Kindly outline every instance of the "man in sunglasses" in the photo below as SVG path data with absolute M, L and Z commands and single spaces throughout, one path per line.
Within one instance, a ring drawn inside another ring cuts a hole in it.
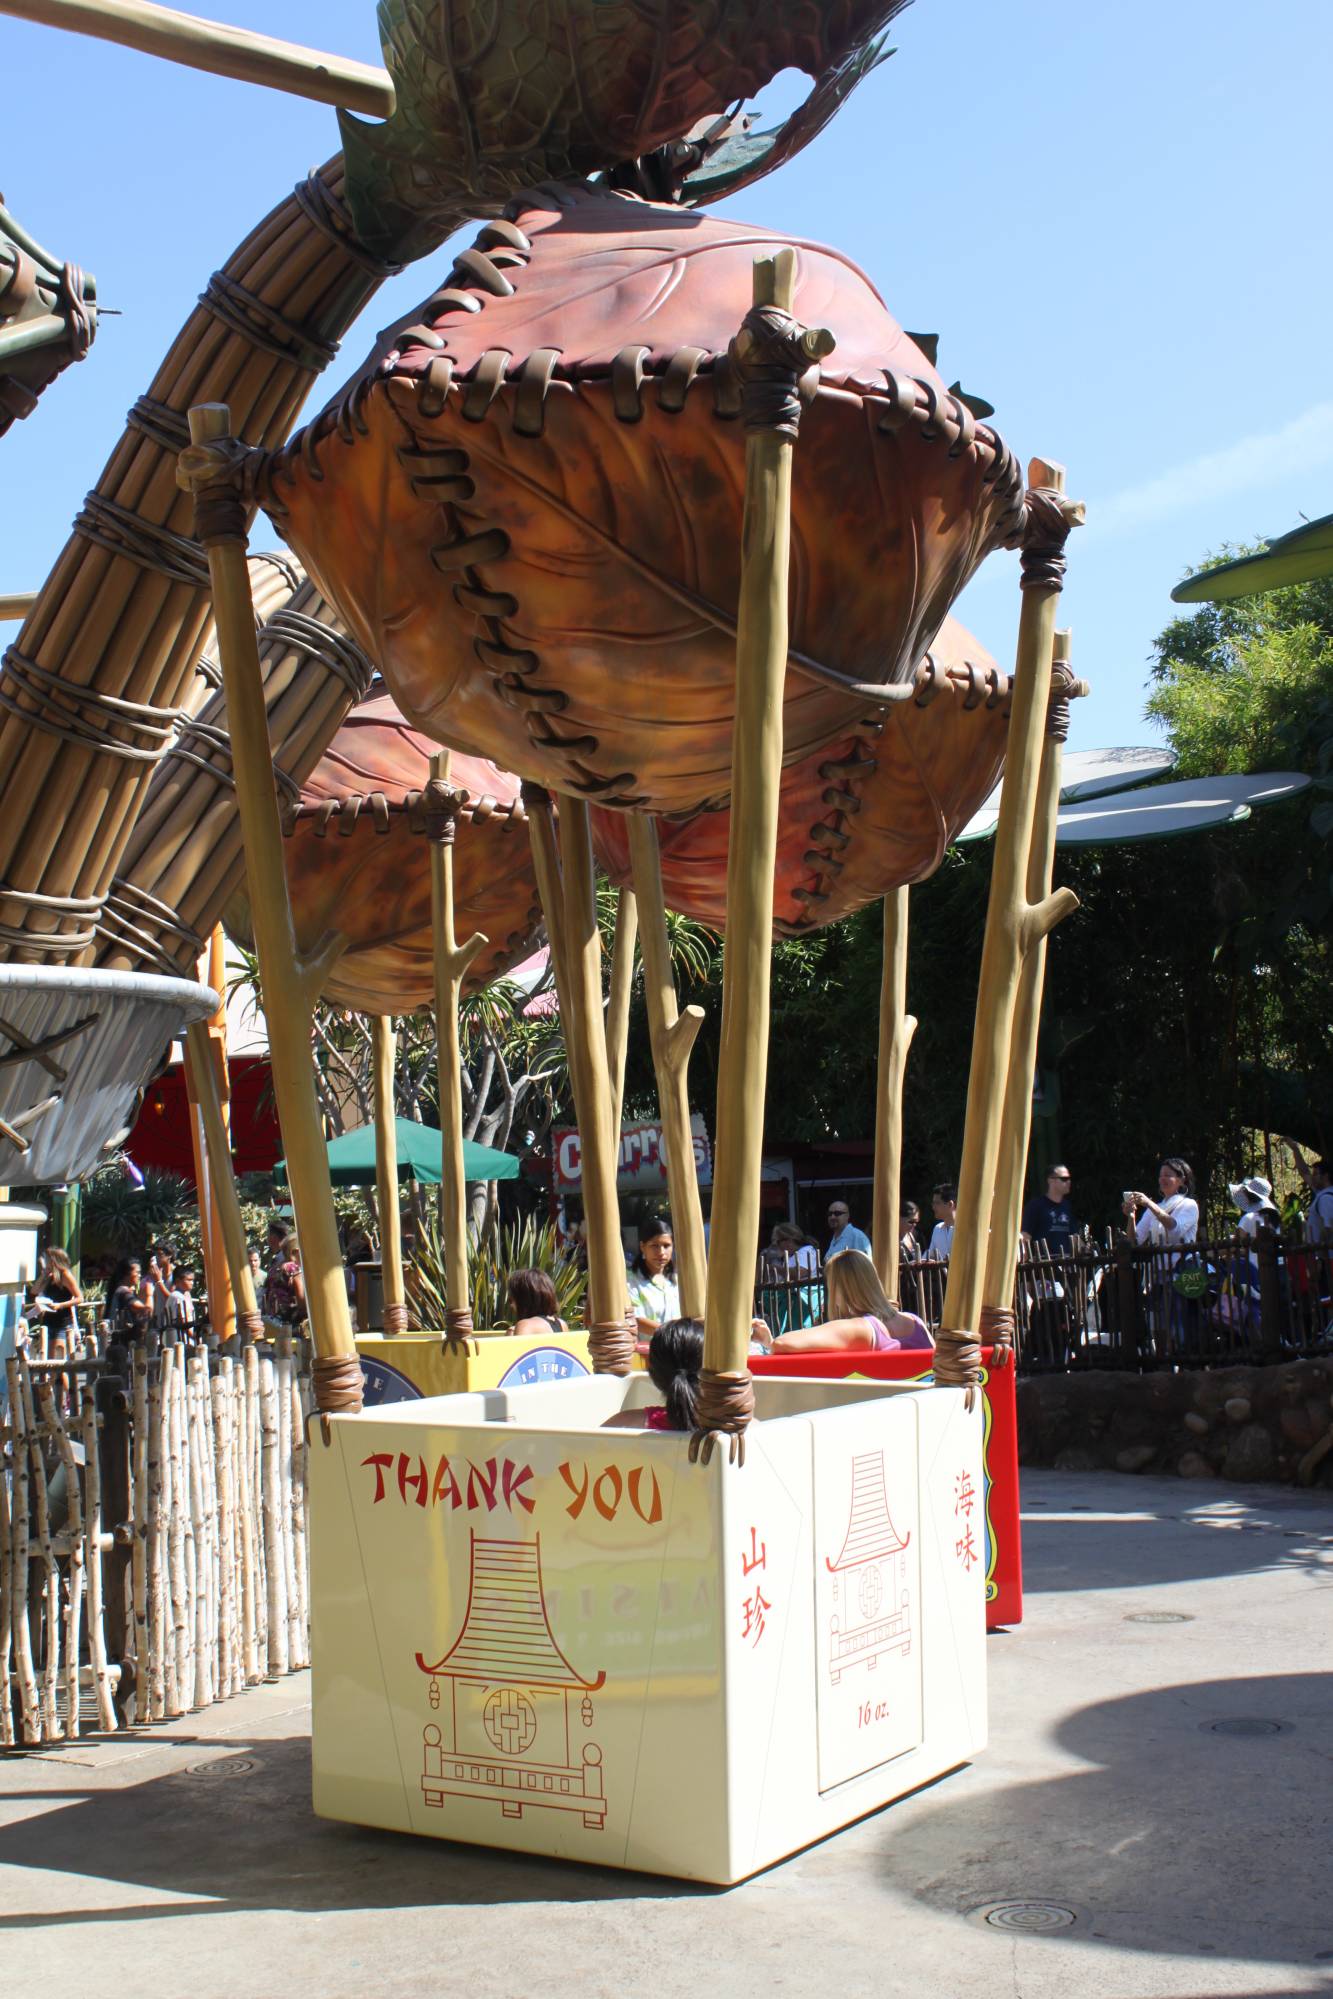
M 845 1201 L 836 1198 L 828 1204 L 827 1219 L 832 1235 L 824 1254 L 825 1263 L 834 1255 L 842 1251 L 855 1249 L 869 1255 L 871 1246 L 868 1236 L 860 1229 L 851 1224 L 849 1207 Z
M 1057 1164 L 1048 1168 L 1045 1180 L 1045 1193 L 1030 1198 L 1023 1211 L 1021 1226 L 1022 1235 L 1030 1245 L 1043 1245 L 1054 1256 L 1064 1255 L 1072 1249 L 1075 1237 L 1082 1233 L 1082 1225 L 1076 1218 L 1071 1198 L 1071 1173 L 1065 1165 Z

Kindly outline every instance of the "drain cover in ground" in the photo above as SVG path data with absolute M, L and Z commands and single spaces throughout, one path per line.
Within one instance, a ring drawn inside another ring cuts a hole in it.
M 1127 1614 L 1125 1621 L 1149 1624 L 1177 1624 L 1194 1620 L 1191 1614 L 1163 1611 L 1149 1611 L 1145 1612 Z
M 1226 1717 L 1203 1725 L 1208 1731 L 1234 1736 L 1248 1737 L 1263 1736 L 1283 1732 L 1289 1725 L 1279 1720 L 1264 1718 Z
M 190 1767 L 189 1774 L 212 1777 L 236 1777 L 249 1774 L 257 1768 L 257 1763 L 253 1760 L 241 1758 L 224 1758 Z
M 1064 1906 L 1043 1901 L 1017 1900 L 991 1905 L 975 1912 L 990 1927 L 1029 1934 L 1042 1934 L 1070 1928 L 1078 1921 L 1075 1912 Z

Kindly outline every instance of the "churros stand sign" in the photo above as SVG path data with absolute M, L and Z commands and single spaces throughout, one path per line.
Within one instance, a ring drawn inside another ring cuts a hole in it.
M 667 1184 L 665 1148 L 660 1123 L 646 1121 L 622 1125 L 617 1178 L 618 1191 L 629 1193 L 651 1193 L 665 1190 Z M 578 1192 L 581 1188 L 581 1145 L 576 1127 L 557 1127 L 552 1134 L 554 1177 L 557 1193 Z M 696 1113 L 690 1118 L 696 1172 L 700 1185 L 711 1185 L 711 1147 L 702 1114 Z

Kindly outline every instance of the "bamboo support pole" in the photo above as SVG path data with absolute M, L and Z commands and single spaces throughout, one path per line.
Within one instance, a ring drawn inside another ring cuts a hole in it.
M 233 1436 L 233 1472 L 239 1548 L 239 1596 L 241 1668 L 243 1685 L 255 1684 L 262 1678 L 259 1661 L 257 1570 L 250 1465 L 250 1438 L 252 1415 L 251 1378 L 258 1361 L 254 1348 L 247 1348 L 235 1382 L 235 1424 Z
M 12 1430 L 12 1491 L 13 1579 L 11 1595 L 11 1624 L 21 1709 L 21 1727 L 25 1743 L 36 1744 L 43 1739 L 41 1700 L 32 1645 L 30 1553 L 30 1515 L 31 1509 L 28 1441 L 26 1436 L 23 1385 L 27 1365 L 22 1356 L 11 1356 L 5 1361 Z
M 787 655 L 792 451 L 801 412 L 796 381 L 835 342 L 826 330 L 803 331 L 794 321 L 795 251 L 787 248 L 755 260 L 753 306 L 730 350 L 741 385 L 745 428 L 745 492 L 736 657 L 736 688 L 727 880 L 727 939 L 717 1101 L 711 1236 L 699 1428 L 691 1447 L 707 1460 L 715 1433 L 729 1433 L 731 1457 L 743 1456 L 743 1433 L 753 1414 L 753 1390 L 747 1367 L 760 1202 L 772 936 L 772 886 L 775 869 L 783 731 L 782 701 Z
M 1032 1120 L 1032 1107 L 1048 937 L 1043 932 L 1024 950 L 1019 971 L 1008 1068 L 1002 1112 L 981 1309 L 981 1331 L 998 1333 L 1001 1345 L 1012 1345 L 1012 1313 L 1023 1198 Z M 1055 631 L 1053 645 L 1053 685 L 1037 783 L 1033 833 L 1026 878 L 1026 894 L 1030 906 L 1044 903 L 1052 891 L 1064 742 L 1068 727 L 1069 697 L 1075 685 L 1070 667 L 1070 632 Z
M 0 13 L 112 43 L 183 66 L 385 119 L 392 116 L 396 95 L 390 74 L 376 66 L 282 41 L 260 33 L 152 4 L 152 0 L 0 0 Z
M 147 1355 L 142 1346 L 136 1346 L 133 1358 L 131 1465 L 132 1549 L 131 1558 L 131 1581 L 136 1700 L 136 1718 L 141 1721 L 149 1719 L 150 1650 L 148 1574 L 149 1564 L 148 1527 L 148 1486 L 149 1412 Z
M 147 1510 L 148 1544 L 148 1642 L 147 1721 L 156 1722 L 165 1719 L 167 1694 L 167 1633 L 166 1525 L 164 1517 L 165 1473 L 164 1399 L 169 1363 L 169 1351 L 163 1354 L 157 1378 L 148 1380 Z
M 670 957 L 656 820 L 647 815 L 631 813 L 628 820 L 630 855 L 638 910 L 645 996 L 663 1134 L 678 1286 L 683 1315 L 703 1319 L 707 1287 L 707 1255 L 690 1120 L 688 1074 L 689 1056 L 705 1013 L 693 1005 L 680 1014 Z
M 283 1593 L 287 1624 L 285 1644 L 289 1671 L 303 1663 L 299 1616 L 293 1482 L 294 1475 L 293 1382 L 295 1367 L 291 1335 L 285 1333 L 279 1340 L 274 1364 L 277 1400 L 280 1513 L 283 1553 Z
M 208 1610 L 212 1581 L 210 1569 L 203 1461 L 208 1429 L 205 1422 L 201 1378 L 206 1382 L 207 1363 L 204 1354 L 197 1350 L 187 1355 L 185 1448 L 187 1455 L 188 1522 L 186 1548 L 191 1646 L 192 1685 L 189 1692 L 189 1705 L 202 1711 L 211 1701 L 210 1668 L 211 1653 Z
M 102 1496 L 98 1416 L 93 1386 L 89 1384 L 84 1395 L 80 1421 L 85 1463 L 84 1505 L 88 1651 L 99 1729 L 108 1733 L 116 1731 L 117 1720 L 106 1647 L 102 1557 Z
M 1064 497 L 1064 467 L 1035 459 L 1031 462 L 1022 555 L 1022 601 L 1007 749 L 980 974 L 955 1229 L 934 1371 L 938 1381 L 974 1383 L 979 1368 L 977 1339 L 1002 1113 L 1022 952 L 1078 905 L 1072 890 L 1060 889 L 1039 903 L 1029 903 L 1027 886 L 1039 767 L 1051 684 L 1052 645 L 1068 532 L 1083 519 L 1083 506 Z
M 29 616 L 37 601 L 37 593 L 0 593 L 0 623 L 19 622 Z
M 65 1531 L 69 1546 L 63 1619 L 64 1653 L 65 1736 L 74 1740 L 80 1735 L 80 1698 L 79 1663 L 85 1577 L 86 1550 L 83 1527 L 83 1510 L 78 1469 L 70 1432 L 58 1410 L 49 1379 L 37 1389 L 44 1431 L 54 1444 L 65 1474 L 67 1515 Z
M 311 1059 L 309 1010 L 339 940 L 331 940 L 308 962 L 298 952 L 286 885 L 281 834 L 245 552 L 245 514 L 238 492 L 237 451 L 225 406 L 195 406 L 190 413 L 191 446 L 177 462 L 180 481 L 196 493 L 196 531 L 208 554 L 221 661 L 232 731 L 235 782 L 246 848 L 252 915 L 261 968 L 275 1088 L 302 1253 L 314 1345 L 317 1397 L 323 1409 L 353 1411 L 361 1407 L 362 1383 L 352 1331 Z
M 395 1081 L 396 1035 L 391 1017 L 375 1015 L 372 1022 L 373 1064 L 373 1110 L 375 1141 L 377 1203 L 379 1216 L 384 1332 L 399 1335 L 408 1329 L 402 1246 L 396 1124 Z
M 85 960 L 85 914 L 32 902 L 31 895 L 102 899 L 111 882 L 153 769 L 152 759 L 122 740 L 131 725 L 81 737 L 53 719 L 48 701 L 19 670 L 25 660 L 62 683 L 62 701 L 83 691 L 158 709 L 167 728 L 191 678 L 209 612 L 207 580 L 188 540 L 188 510 L 176 486 L 175 465 L 188 404 L 225 396 L 241 430 L 258 445 L 280 444 L 334 344 L 388 272 L 357 243 L 341 201 L 342 161 L 336 157 L 289 196 L 247 236 L 188 319 L 131 417 L 15 643 L 6 673 L 15 712 L 0 715 L 0 790 L 7 808 L 0 822 L 0 918 L 31 936 L 31 944 L 5 943 L 3 956 Z M 292 332 L 283 352 L 226 303 L 238 285 L 262 322 L 275 313 Z
M 59 1571 L 51 1532 L 49 1491 L 40 1431 L 36 1415 L 32 1377 L 27 1365 L 23 1366 L 19 1380 L 25 1440 L 30 1464 L 33 1526 L 31 1535 L 44 1571 L 41 1594 L 44 1652 L 39 1691 L 42 1736 L 47 1742 L 59 1739 L 61 1733 L 58 1715 L 61 1622 Z
M 263 1512 L 263 1448 L 261 1366 L 258 1352 L 252 1348 L 247 1351 L 244 1373 L 246 1412 L 246 1500 L 252 1558 L 253 1616 L 255 1639 L 255 1678 L 261 1680 L 267 1676 L 268 1622 L 267 1567 Z
M 489 939 L 476 931 L 461 945 L 456 937 L 453 855 L 457 810 L 462 798 L 450 789 L 450 752 L 444 751 L 431 758 L 431 776 L 426 792 L 426 817 L 430 856 L 438 1088 L 441 1131 L 440 1223 L 445 1265 L 446 1331 L 451 1339 L 466 1339 L 473 1331 L 469 1281 L 460 1035 L 460 998 L 467 971 Z
M 628 1301 L 617 1192 L 618 1134 L 614 1132 L 602 996 L 601 943 L 596 917 L 595 877 L 588 807 L 585 801 L 562 795 L 560 802 L 564 943 L 568 980 L 568 1012 L 562 1014 L 566 1046 L 570 1056 L 579 1128 L 583 1204 L 587 1226 L 589 1283 L 588 1300 L 589 1351 L 595 1371 L 628 1374 L 632 1362 L 634 1340 L 625 1320 Z
M 200 1117 L 207 1154 L 210 1192 L 224 1249 L 227 1274 L 236 1304 L 236 1323 L 243 1339 L 262 1336 L 263 1322 L 250 1265 L 243 1219 L 234 1175 L 220 1073 L 226 1052 L 204 1022 L 188 1025 L 185 1039 L 188 1088 Z
M 872 1253 L 879 1279 L 890 1299 L 898 1298 L 899 1272 L 903 1092 L 906 1062 L 918 1021 L 906 1012 L 910 887 L 903 885 L 888 892 L 883 901 L 883 945 L 878 1054 L 874 1178 L 872 1213 Z
M 14 1523 L 10 1494 L 10 1480 L 0 1467 L 0 1747 L 12 1747 L 16 1740 L 11 1692 L 11 1660 L 13 1655 L 14 1575 Z
M 214 1457 L 216 1469 L 216 1531 L 219 1553 L 218 1576 L 218 1677 L 219 1697 L 228 1698 L 236 1689 L 234 1626 L 234 1515 L 232 1498 L 230 1417 L 232 1360 L 224 1356 L 211 1386 Z
M 288 1626 L 283 1590 L 285 1571 L 282 1528 L 277 1389 L 273 1359 L 266 1357 L 259 1362 L 259 1395 L 262 1462 L 261 1476 L 263 1541 L 265 1556 L 266 1625 L 266 1674 L 272 1680 L 288 1671 Z
M 303 1400 L 303 1378 L 299 1370 L 294 1370 L 291 1389 L 292 1489 L 292 1534 L 295 1578 L 292 1653 L 293 1669 L 309 1665 L 308 1608 L 308 1553 L 306 1533 L 306 1455 L 305 1408 Z
M 611 1126 L 618 1148 L 622 1123 L 630 1008 L 633 984 L 635 948 L 639 929 L 639 915 L 634 890 L 623 886 L 618 891 L 605 1029 L 611 1088 Z

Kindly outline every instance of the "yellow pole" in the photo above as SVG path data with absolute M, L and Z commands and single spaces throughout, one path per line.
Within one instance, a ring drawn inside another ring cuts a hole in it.
M 1015 1005 L 1011 1051 L 1003 1106 L 981 1313 L 982 1340 L 1001 1348 L 1013 1345 L 1013 1295 L 1032 1116 L 1032 1097 L 1037 1057 L 1047 944 L 1046 933 L 1037 936 L 1022 957 Z M 1064 741 L 1068 730 L 1070 695 L 1084 691 L 1069 669 L 1070 633 L 1064 629 L 1053 636 L 1054 681 L 1038 779 L 1033 836 L 1025 885 L 1029 904 L 1040 904 L 1050 895 L 1053 879 Z
M 633 812 L 628 819 L 629 844 L 640 923 L 640 947 L 644 970 L 645 995 L 663 1135 L 681 1313 L 694 1318 L 704 1317 L 707 1286 L 707 1263 L 701 1202 L 695 1166 L 688 1094 L 688 1061 L 704 1014 L 701 1007 L 690 1006 L 680 1015 L 670 960 L 656 821 L 650 816 Z
M 393 81 L 386 70 L 157 5 L 150 0 L 0 0 L 0 13 L 115 43 L 202 71 L 281 90 L 287 93 L 383 118 L 391 117 L 396 102 Z
M 184 1072 L 190 1115 L 190 1138 L 195 1167 L 201 1225 L 201 1243 L 211 1331 L 221 1343 L 231 1339 L 237 1330 L 237 1307 L 220 1215 L 213 1184 L 215 1176 L 194 1074 L 195 1065 L 188 1038 L 184 1046 Z M 219 1007 L 207 1024 L 207 1038 L 216 1063 L 223 1129 L 226 1136 L 225 1159 L 226 1179 L 231 1178 L 226 1037 L 224 937 L 220 925 L 215 925 L 210 936 L 204 982 L 220 995 Z
M 727 885 L 727 924 L 703 1372 L 700 1381 L 699 1427 L 690 1449 L 708 1459 L 716 1434 L 728 1434 L 731 1458 L 743 1457 L 743 1433 L 753 1415 L 753 1389 L 747 1366 L 760 1215 L 761 1165 L 768 1038 L 772 911 L 783 737 L 783 694 L 788 646 L 791 457 L 801 410 L 796 382 L 812 361 L 833 350 L 832 334 L 800 329 L 793 317 L 796 252 L 788 247 L 755 260 L 753 304 L 730 350 L 741 384 L 746 446 Z
M 612 1129 L 618 1145 L 622 1121 L 629 1018 L 632 991 L 635 946 L 639 927 L 639 914 L 634 890 L 623 886 L 618 893 L 605 1031 L 612 1097 Z
M 225 1259 L 224 1270 L 230 1284 L 222 1290 L 224 1299 L 231 1294 L 233 1320 L 243 1340 L 263 1337 L 263 1320 L 254 1287 L 240 1206 L 234 1177 L 219 1072 L 224 1053 L 205 1022 L 195 1022 L 186 1028 L 186 1060 L 189 1087 L 202 1124 L 211 1201 L 219 1229 Z M 210 1321 L 223 1338 L 231 1332 L 224 1315 L 221 1322 L 213 1307 L 213 1287 L 218 1274 L 209 1260 Z
M 1083 506 L 1064 497 L 1064 467 L 1036 459 L 1031 462 L 1022 555 L 1022 601 L 1006 758 L 981 965 L 955 1229 L 935 1366 L 937 1381 L 974 1383 L 979 1369 L 977 1336 L 1001 1123 L 1021 959 L 1026 948 L 1078 906 L 1072 890 L 1062 889 L 1034 904 L 1028 900 L 1027 885 L 1038 776 L 1051 682 L 1052 643 L 1068 532 L 1083 519 Z
M 899 1213 L 901 1202 L 902 1104 L 906 1060 L 918 1021 L 906 1012 L 909 911 L 909 889 L 905 884 L 889 892 L 883 900 L 883 943 L 877 1078 L 876 1131 L 872 1226 L 873 1259 L 882 1285 L 892 1300 L 898 1297 L 900 1261 Z
M 396 1036 L 393 1021 L 389 1016 L 374 1016 L 372 1023 L 373 1051 L 373 1095 L 377 1204 L 379 1210 L 383 1328 L 389 1336 L 406 1332 L 408 1320 L 403 1269 L 397 1148 L 395 1088 Z
M 325 1413 L 356 1411 L 362 1404 L 362 1380 L 352 1330 L 311 1056 L 310 1008 L 342 939 L 328 938 L 308 960 L 298 950 L 286 884 L 282 841 L 246 554 L 246 515 L 240 476 L 248 452 L 230 433 L 230 415 L 225 405 L 203 404 L 189 410 L 191 442 L 176 461 L 178 482 L 194 494 L 196 534 L 207 552 L 221 665 L 232 741 L 235 785 L 245 845 L 250 902 L 262 980 L 275 1092 L 302 1255 L 315 1358 L 314 1381 L 317 1406 Z
M 489 940 L 477 932 L 460 946 L 455 933 L 453 849 L 457 811 L 461 796 L 449 789 L 450 753 L 446 751 L 431 758 L 431 780 L 427 788 L 427 829 L 430 840 L 438 1085 L 441 1126 L 441 1230 L 445 1262 L 446 1329 L 450 1339 L 464 1339 L 473 1332 L 469 1284 L 459 1012 L 461 988 L 469 966 Z
M 563 1015 L 565 1040 L 570 1056 L 580 1140 L 582 1195 L 588 1235 L 589 1299 L 588 1304 L 589 1348 L 595 1371 L 627 1374 L 633 1362 L 634 1335 L 626 1323 L 627 1289 L 617 1192 L 619 1134 L 612 1127 L 612 1098 L 602 1002 L 601 943 L 596 918 L 594 865 L 587 803 L 562 794 L 559 807 L 563 894 L 563 946 L 568 982 L 568 1012 Z

